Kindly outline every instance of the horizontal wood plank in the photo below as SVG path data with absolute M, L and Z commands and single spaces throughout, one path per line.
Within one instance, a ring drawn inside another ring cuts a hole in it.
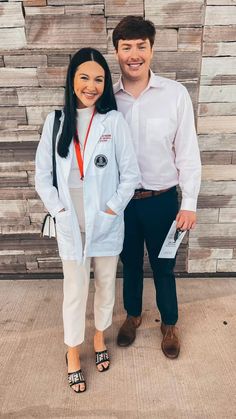
M 27 45 L 25 33 L 24 28 L 2 28 L 4 29 L 0 29 L 0 51 L 4 52 L 5 51 L 21 49 L 26 47 Z
M 105 0 L 105 16 L 107 17 L 112 16 L 116 17 L 118 16 L 120 17 L 128 15 L 142 15 L 143 13 L 143 3 L 139 0 Z
M 210 116 L 206 117 L 200 117 L 198 118 L 198 122 L 197 129 L 199 134 L 205 134 L 210 133 L 208 134 L 219 133 L 236 133 L 236 116 Z
M 50 105 L 63 106 L 64 102 L 64 88 L 30 88 L 26 89 L 24 88 L 22 89 L 17 89 L 17 94 L 20 107 L 21 106 L 45 106 Z
M 236 223 L 236 207 L 234 208 L 222 208 L 220 209 L 219 220 L 220 223 Z
M 212 151 L 204 151 L 206 152 L 201 152 L 201 160 L 203 165 L 227 165 L 232 163 L 232 159 L 233 157 L 232 152 Z
M 227 75 L 218 75 L 212 76 L 202 75 L 201 78 L 201 85 L 209 85 L 207 86 L 214 85 L 235 85 L 236 83 L 236 74 L 232 74 Z
M 235 75 L 236 73 L 236 57 L 203 57 L 202 60 L 202 65 L 201 74 L 202 76 L 207 75 L 205 76 L 211 77 L 219 75 Z
M 154 51 L 177 51 L 178 42 L 177 38 L 178 34 L 176 29 L 157 29 L 156 32 L 156 36 L 154 46 Z
M 47 2 L 47 0 L 23 0 L 23 5 L 27 7 L 27 6 L 30 7 L 46 6 Z
M 39 85 L 39 86 L 44 87 L 64 87 L 65 85 L 67 71 L 67 67 L 49 67 L 47 68 L 38 68 L 37 70 L 37 74 Z
M 16 89 L 6 88 L 1 88 L 0 91 L 0 106 L 11 106 L 18 105 L 18 99 L 16 91 Z
M 84 16 L 64 15 L 62 16 L 38 15 L 36 16 L 26 16 L 26 35 L 28 47 L 39 48 L 57 48 L 78 49 L 86 46 L 91 45 L 103 51 L 106 49 L 106 33 L 105 22 L 102 17 L 87 16 L 86 19 Z M 68 34 L 70 34 L 70 41 L 68 44 Z
M 205 25 L 235 25 L 236 23 L 236 6 L 227 6 L 223 5 L 221 6 L 207 6 L 206 9 L 205 21 Z
M 27 67 L 27 68 L 38 67 L 46 67 L 47 65 L 47 56 L 45 55 L 33 55 L 33 54 L 27 57 L 23 54 L 21 55 L 5 55 L 4 60 L 5 66 L 8 67 L 22 68 Z
M 13 142 L 17 141 L 22 143 L 23 142 L 38 142 L 39 140 L 39 129 L 32 126 L 32 128 L 28 126 L 26 127 L 29 129 L 24 128 L 20 127 L 21 128 L 16 128 L 14 131 L 12 126 L 10 130 L 6 129 L 7 130 L 0 130 L 0 148 L 2 143 L 9 142 L 9 141 Z
M 158 54 L 155 54 L 153 58 L 152 66 L 154 70 L 159 73 L 170 72 L 177 72 L 177 74 L 181 74 L 181 72 L 186 75 L 188 79 L 194 78 L 194 77 L 199 75 L 200 68 L 201 62 L 201 56 L 199 52 L 178 52 L 172 51 L 174 52 L 158 52 Z
M 236 99 L 236 85 L 229 85 L 225 86 L 201 86 L 200 88 L 199 97 L 199 101 L 202 102 L 232 102 L 234 103 Z
M 27 123 L 26 115 L 26 111 L 25 107 L 11 107 L 7 106 L 9 107 L 1 107 L 0 110 L 0 121 L 3 120 L 7 120 L 12 119 L 16 120 L 18 125 Z
M 219 219 L 219 210 L 218 208 L 212 209 L 199 209 L 197 213 L 198 222 L 199 224 L 218 223 Z
M 235 134 L 226 134 L 224 133 L 220 134 L 199 135 L 198 140 L 200 148 L 200 150 L 205 151 L 236 151 L 236 147 Z
M 166 2 L 165 0 L 158 0 L 158 2 L 155 0 L 145 0 L 145 17 L 153 21 L 155 25 L 160 26 L 174 26 L 172 27 L 181 26 L 187 26 L 202 25 L 204 16 L 204 0 L 188 0 L 182 1 L 174 0 Z
M 0 87 L 7 87 L 12 86 L 10 87 L 32 86 L 38 86 L 39 84 L 37 76 L 36 69 L 33 68 L 29 69 L 4 68 L 3 68 L 0 68 Z
M 197 248 L 195 247 L 206 248 L 204 247 L 210 248 L 208 247 L 222 249 L 228 248 L 232 249 L 232 248 L 236 247 L 236 238 L 234 237 L 227 237 L 219 235 L 220 236 L 212 237 L 211 237 L 189 238 L 189 244 L 191 248 Z
M 104 13 L 104 5 L 102 4 L 97 4 L 93 5 L 89 4 L 91 5 L 85 5 L 69 6 L 65 6 L 65 14 L 72 15 L 77 14 L 82 15 L 82 14 L 86 15 L 90 14 L 91 15 L 103 15 Z
M 203 41 L 206 42 L 210 42 L 214 43 L 219 42 L 235 41 L 236 37 L 236 25 L 228 26 L 229 25 L 221 26 L 214 25 L 210 26 L 205 26 L 203 32 Z
M 193 248 L 189 250 L 189 258 L 192 259 L 232 259 L 233 255 L 233 249 L 223 249 L 205 248 L 201 249 L 195 248 Z
M 203 166 L 203 171 L 202 176 L 203 180 L 212 180 L 216 181 L 229 180 L 234 180 L 235 182 L 236 176 L 236 165 L 221 165 L 223 166 L 215 165 L 213 166 L 209 165 L 205 165 L 207 166 Z
M 32 125 L 42 125 L 45 121 L 47 115 L 51 112 L 55 110 L 55 106 L 51 106 L 53 105 L 49 106 L 38 106 L 36 107 L 32 106 L 28 106 L 26 107 L 26 111 L 27 115 L 28 123 Z M 61 106 L 57 107 L 60 108 L 60 107 Z
M 230 223 L 216 223 L 214 224 L 207 223 L 203 224 L 197 224 L 196 228 L 195 229 L 191 231 L 191 236 L 192 238 L 209 237 L 215 237 L 219 236 L 226 237 L 235 237 L 236 235 L 236 223 L 228 224 Z
M 230 261 L 228 260 L 218 260 L 217 263 L 217 272 L 236 272 L 236 259 Z
M 216 179 L 216 181 L 213 180 L 215 179 L 209 180 L 211 179 L 205 180 L 203 178 L 201 185 L 201 193 L 207 195 L 234 195 L 235 193 L 235 182 L 234 178 L 233 181 L 225 179 L 221 180 Z M 222 167 L 217 168 L 220 172 L 222 171 Z
M 203 56 L 236 56 L 236 42 L 221 42 L 217 43 L 204 43 L 203 46 Z
M 47 4 L 53 6 L 59 6 L 78 5 L 78 0 L 47 0 Z M 91 0 L 79 0 L 81 6 L 82 5 L 87 5 L 91 4 Z M 104 0 L 92 0 L 93 4 L 104 4 Z
M 209 5 L 221 5 L 219 6 L 226 5 L 235 5 L 235 0 L 206 0 L 206 4 Z
M 7 27 L 7 28 L 14 27 L 23 27 L 25 22 L 24 20 L 24 16 L 23 16 L 21 4 L 17 3 L 5 3 L 5 2 L 0 4 L 0 28 Z
M 200 103 L 198 109 L 198 115 L 201 116 L 215 116 L 219 115 L 223 116 L 224 115 L 231 116 L 236 115 L 236 102 L 223 103 L 221 102 L 216 103 L 212 102 L 214 103 Z
M 181 51 L 201 51 L 202 32 L 202 28 L 180 28 L 178 32 L 178 50 Z
M 65 68 L 69 65 L 70 59 L 70 55 L 68 54 L 61 54 L 58 52 L 59 53 L 49 54 L 47 55 L 47 59 L 48 67 L 65 67 Z
M 212 273 L 216 272 L 217 261 L 214 259 L 209 259 L 202 260 L 197 259 L 193 260 L 188 260 L 188 272 L 191 273 L 200 273 L 207 272 Z
M 25 14 L 26 16 L 45 15 L 61 15 L 65 13 L 65 9 L 62 5 L 61 7 L 45 6 L 27 7 L 27 6 L 23 9 L 25 10 Z

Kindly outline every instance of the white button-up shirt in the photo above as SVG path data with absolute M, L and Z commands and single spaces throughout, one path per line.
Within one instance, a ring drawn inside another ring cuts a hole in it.
M 142 183 L 140 187 L 151 190 L 163 190 L 179 184 L 182 192 L 181 209 L 195 211 L 197 204 L 197 199 L 200 187 L 201 175 L 201 162 L 194 121 L 194 117 L 192 103 L 187 90 L 181 83 L 172 80 L 157 76 L 151 71 L 148 85 L 137 99 L 125 90 L 121 78 L 114 86 L 114 90 L 118 108 L 123 114 L 130 127 L 133 141 L 142 177 Z

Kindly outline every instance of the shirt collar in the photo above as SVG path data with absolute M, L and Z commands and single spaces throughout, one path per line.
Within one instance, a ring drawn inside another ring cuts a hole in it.
M 150 77 L 149 82 L 147 88 L 147 89 L 151 87 L 161 87 L 162 84 L 161 79 L 159 76 L 155 75 L 151 69 L 150 70 Z
M 147 87 L 143 90 L 148 90 L 149 88 L 154 87 L 154 88 L 161 87 L 162 83 L 161 82 L 161 78 L 153 73 L 153 72 L 150 68 L 150 78 Z M 115 94 L 121 90 L 125 91 L 125 89 L 122 80 L 122 76 L 120 76 L 119 80 L 114 85 L 114 92 Z
M 125 91 L 124 90 L 124 88 L 122 80 L 122 76 L 120 76 L 119 80 L 114 84 L 113 89 L 115 94 L 121 90 Z

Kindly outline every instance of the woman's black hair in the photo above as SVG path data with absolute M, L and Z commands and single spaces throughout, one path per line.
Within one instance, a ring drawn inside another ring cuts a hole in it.
M 69 65 L 67 73 L 65 93 L 64 120 L 62 131 L 58 144 L 57 150 L 59 155 L 65 158 L 68 154 L 69 146 L 73 138 L 78 139 L 76 132 L 76 118 L 77 98 L 74 92 L 74 79 L 78 66 L 89 61 L 94 61 L 100 65 L 104 69 L 105 75 L 104 91 L 102 95 L 95 104 L 96 111 L 99 113 L 104 114 L 112 110 L 117 110 L 116 102 L 113 90 L 111 74 L 107 63 L 103 55 L 97 50 L 93 48 L 82 48 L 73 56 Z

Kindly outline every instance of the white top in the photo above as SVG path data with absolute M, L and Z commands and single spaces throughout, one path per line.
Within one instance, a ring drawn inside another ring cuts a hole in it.
M 181 83 L 157 76 L 151 70 L 149 84 L 139 96 L 135 98 L 125 90 L 121 79 L 113 86 L 119 111 L 121 111 L 129 125 L 142 177 L 141 187 L 152 190 L 160 190 L 169 188 L 179 184 L 182 191 L 182 198 L 181 209 L 195 211 L 200 187 L 201 175 L 201 167 L 200 156 L 194 122 L 192 103 L 186 88 Z
M 83 156 L 83 151 L 85 138 L 88 126 L 94 110 L 94 106 L 85 108 L 79 109 L 77 109 L 77 127 L 79 139 L 80 146 L 81 148 L 82 154 Z M 73 147 L 73 155 L 71 168 L 68 183 L 69 188 L 82 188 L 83 186 L 83 182 L 80 178 L 80 173 L 77 160 L 75 149 L 75 147 Z

